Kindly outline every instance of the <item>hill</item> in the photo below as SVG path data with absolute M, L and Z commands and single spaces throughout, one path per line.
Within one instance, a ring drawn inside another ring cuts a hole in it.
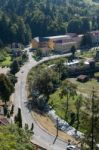
M 0 0 L 0 46 L 2 46 L 6 44 L 14 42 L 14 41 L 19 42 L 24 44 L 28 44 L 32 37 L 38 36 L 42 36 L 57 35 L 64 34 L 67 32 L 83 33 L 88 31 L 90 30 L 94 30 L 99 29 L 99 24 L 98 26 L 99 18 L 98 11 L 99 13 L 98 7 L 90 3 L 91 0 L 87 0 L 87 4 L 84 0 L 65 0 L 67 1 L 61 0 L 13 0 Z

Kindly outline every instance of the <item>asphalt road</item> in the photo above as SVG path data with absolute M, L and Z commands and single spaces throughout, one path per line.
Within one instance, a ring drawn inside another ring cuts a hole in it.
M 28 73 L 32 67 L 34 67 L 40 63 L 47 60 L 53 59 L 59 57 L 63 57 L 63 55 L 58 55 L 42 58 L 44 59 L 38 62 L 35 61 L 32 57 L 31 53 L 28 51 L 29 57 L 29 61 L 22 67 L 21 67 L 20 71 L 15 75 L 18 77 L 18 81 L 15 86 L 14 100 L 15 109 L 15 113 L 17 113 L 18 108 L 21 108 L 22 114 L 23 126 L 25 123 L 29 123 L 28 124 L 30 128 L 32 123 L 34 124 L 34 133 L 33 138 L 32 140 L 36 142 L 37 143 L 38 143 L 42 146 L 46 147 L 49 150 L 66 150 L 67 143 L 66 142 L 59 139 L 56 140 L 55 144 L 53 144 L 54 139 L 55 141 L 55 136 L 51 135 L 46 132 L 36 123 L 31 115 L 31 111 L 28 109 L 27 104 L 28 104 L 27 101 L 26 84 L 27 77 Z M 25 49 L 27 50 L 29 49 Z

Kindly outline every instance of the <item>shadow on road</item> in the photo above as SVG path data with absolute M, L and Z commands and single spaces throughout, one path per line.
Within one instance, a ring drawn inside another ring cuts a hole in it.
M 54 145 L 56 141 L 58 136 L 56 136 L 53 142 Z
M 26 109 L 27 107 L 30 113 L 33 109 L 32 102 L 32 101 L 27 101 L 29 102 L 24 102 Z

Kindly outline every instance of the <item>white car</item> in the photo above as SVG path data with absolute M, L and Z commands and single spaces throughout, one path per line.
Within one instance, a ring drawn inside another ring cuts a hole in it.
M 76 146 L 74 145 L 68 145 L 67 148 L 67 150 L 76 150 Z

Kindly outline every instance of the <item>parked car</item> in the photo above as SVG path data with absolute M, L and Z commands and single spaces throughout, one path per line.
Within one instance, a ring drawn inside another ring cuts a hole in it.
M 74 145 L 68 145 L 67 148 L 67 150 L 76 150 L 76 146 Z

